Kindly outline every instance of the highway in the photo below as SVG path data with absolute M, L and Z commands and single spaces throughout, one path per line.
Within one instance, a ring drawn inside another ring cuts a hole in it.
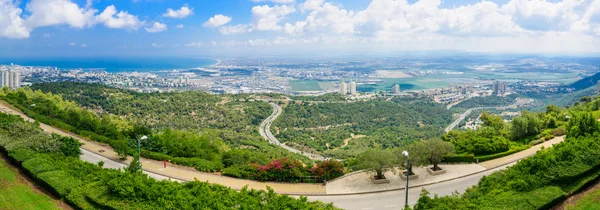
M 316 200 L 322 201 L 327 203 L 332 202 L 338 207 L 350 210 L 376 210 L 380 209 L 385 210 L 393 210 L 402 209 L 405 202 L 405 190 L 396 190 L 387 192 L 363 194 L 351 195 L 341 195 L 337 196 L 333 195 L 323 196 L 308 196 L 308 199 L 313 201 Z M 482 177 L 490 174 L 496 171 L 502 170 L 515 163 L 511 163 L 511 164 L 462 178 L 421 187 L 409 188 L 409 205 L 412 206 L 417 203 L 422 188 L 424 188 L 430 192 L 430 196 L 436 194 L 441 196 L 450 195 L 454 192 L 463 193 L 468 188 L 477 184 Z
M 272 123 L 280 116 L 282 112 L 282 108 L 276 104 L 271 102 L 272 108 L 273 106 L 273 111 L 271 115 L 264 120 L 259 126 L 259 132 L 261 136 L 271 143 L 279 146 L 289 151 L 294 153 L 301 154 L 311 159 L 316 160 L 324 160 L 327 159 L 317 154 L 307 152 L 303 152 L 296 149 L 283 144 L 278 140 L 276 138 L 272 133 L 270 129 Z

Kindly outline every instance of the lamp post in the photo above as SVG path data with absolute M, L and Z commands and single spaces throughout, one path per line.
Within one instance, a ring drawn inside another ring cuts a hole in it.
M 409 179 L 411 167 L 410 164 L 410 160 L 409 155 L 407 151 L 403 151 L 402 154 L 407 157 L 407 166 L 406 179 L 405 196 L 405 207 L 408 206 L 408 201 Z
M 139 170 L 141 170 L 142 169 L 141 160 L 140 161 L 141 155 L 141 145 L 140 147 L 141 140 L 145 140 L 149 138 L 145 135 L 143 136 L 139 139 L 138 140 L 138 158 Z
M 28 108 L 28 122 L 31 121 L 31 107 L 35 107 L 37 105 L 35 104 L 31 104 Z

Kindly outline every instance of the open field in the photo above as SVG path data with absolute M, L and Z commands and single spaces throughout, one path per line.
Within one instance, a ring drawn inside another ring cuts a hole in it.
M 289 82 L 292 91 L 319 91 L 331 89 L 336 87 L 336 82 L 332 81 L 307 80 L 295 80 Z
M 16 169 L 8 165 L 3 158 L 0 158 L 0 209 L 14 210 L 43 209 L 51 210 L 58 209 L 70 209 L 67 205 L 55 200 L 43 193 L 33 184 L 18 173 Z

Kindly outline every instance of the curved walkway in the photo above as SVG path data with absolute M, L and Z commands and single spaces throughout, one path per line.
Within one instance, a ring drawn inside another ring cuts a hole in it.
M 273 110 L 272 114 L 263 121 L 259 126 L 259 132 L 261 136 L 271 143 L 279 146 L 291 152 L 303 155 L 311 159 L 316 160 L 325 160 L 326 158 L 320 155 L 307 152 L 300 151 L 296 149 L 283 144 L 274 136 L 270 130 L 271 124 L 280 116 L 282 112 L 282 108 L 276 104 L 271 102 L 270 104 L 273 106 Z

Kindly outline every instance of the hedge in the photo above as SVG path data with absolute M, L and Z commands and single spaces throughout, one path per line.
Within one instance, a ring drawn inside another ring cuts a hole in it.
M 22 163 L 22 166 L 26 169 L 33 175 L 37 177 L 37 175 L 44 172 L 56 170 L 56 166 L 46 159 L 47 158 L 41 157 L 35 157 L 37 158 L 30 159 Z
M 519 147 L 514 147 L 507 151 L 490 155 L 478 156 L 474 158 L 477 160 L 479 161 L 477 162 L 482 162 L 490 160 L 499 158 L 513 154 L 524 150 L 530 148 L 527 146 L 523 146 Z
M 458 155 L 444 156 L 443 155 L 441 163 L 471 163 L 475 162 L 475 156 L 472 154 L 456 154 Z
M 65 172 L 60 170 L 52 171 L 42 173 L 37 175 L 38 178 L 52 188 L 53 191 L 62 197 L 66 196 L 71 190 L 81 185 L 82 183 L 81 181 L 69 175 Z
M 178 157 L 171 159 L 171 162 L 175 164 L 180 165 L 194 167 L 196 170 L 206 172 L 216 172 L 221 171 L 222 167 L 223 167 L 222 163 L 218 162 L 212 162 L 204 159 L 196 158 L 189 158 Z
M 19 149 L 14 151 L 9 152 L 9 156 L 13 158 L 16 161 L 20 163 L 21 163 L 30 159 L 32 159 L 36 157 L 37 155 L 37 153 L 31 150 L 23 149 Z
M 141 151 L 141 155 L 142 157 L 151 159 L 156 160 L 162 161 L 165 160 L 170 161 L 174 158 L 166 154 L 150 151 L 142 149 Z

